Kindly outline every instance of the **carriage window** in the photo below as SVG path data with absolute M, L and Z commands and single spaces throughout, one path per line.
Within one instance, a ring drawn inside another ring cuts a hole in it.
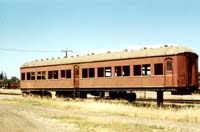
M 31 72 L 31 80 L 35 80 L 35 72 Z
M 172 70 L 172 61 L 167 61 L 167 70 L 170 71 Z
M 42 80 L 45 80 L 46 78 L 46 72 L 44 71 L 42 71 Z
M 89 68 L 89 77 L 91 78 L 95 77 L 95 72 L 94 68 Z
M 125 76 L 130 76 L 130 66 L 123 66 L 123 71 L 122 75 Z
M 65 70 L 61 70 L 61 78 L 65 78 L 66 74 L 65 76 L 66 72 Z
M 105 77 L 111 77 L 111 67 L 105 67 Z
M 163 75 L 163 64 L 161 63 L 159 64 L 155 64 L 154 67 L 155 75 Z
M 71 78 L 71 70 L 66 70 L 66 78 Z
M 42 76 L 41 72 L 37 72 L 37 80 L 41 80 Z
M 150 64 L 145 64 L 143 65 L 142 66 L 142 75 L 150 75 L 151 73 L 151 69 Z
M 30 72 L 27 72 L 27 80 L 31 80 L 31 77 Z
M 88 76 L 88 69 L 82 69 L 82 78 L 87 78 Z
M 116 66 L 115 69 L 115 76 L 121 76 L 122 75 L 121 66 Z
M 21 80 L 25 80 L 25 73 L 21 73 Z
M 52 79 L 53 77 L 53 71 L 48 71 L 48 79 Z
M 77 76 L 79 76 L 79 66 L 77 64 L 74 68 L 75 72 L 73 73 Z
M 58 79 L 58 71 L 53 71 L 54 76 L 53 74 L 54 78 L 54 79 Z
M 141 76 L 141 65 L 134 65 L 134 76 Z
M 61 78 L 71 78 L 71 70 L 61 70 Z
M 105 68 L 102 67 L 98 68 L 98 77 L 104 77 L 104 69 Z

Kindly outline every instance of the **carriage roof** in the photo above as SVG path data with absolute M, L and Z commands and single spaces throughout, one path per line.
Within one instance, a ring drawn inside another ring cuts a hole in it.
M 21 66 L 21 68 L 30 67 L 44 66 L 53 65 L 67 64 L 80 63 L 92 62 L 99 61 L 113 60 L 124 59 L 134 58 L 147 57 L 162 56 L 171 55 L 175 55 L 180 53 L 189 52 L 194 52 L 190 49 L 185 47 L 179 46 L 163 46 L 165 47 L 155 48 L 145 48 L 138 50 L 129 50 L 131 51 L 126 50 L 118 52 L 109 52 L 102 54 L 95 54 L 80 56 L 65 58 L 50 59 L 42 60 L 38 60 L 32 61 L 25 63 Z

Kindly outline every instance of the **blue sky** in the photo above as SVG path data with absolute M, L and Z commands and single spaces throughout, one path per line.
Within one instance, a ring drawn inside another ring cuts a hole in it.
M 42 50 L 59 51 L 67 48 L 75 51 L 70 54 L 81 54 L 92 51 L 103 50 L 122 50 L 139 45 L 142 46 L 147 46 L 169 44 L 174 44 L 188 47 L 194 50 L 198 54 L 200 53 L 200 49 L 198 45 L 200 44 L 200 0 L 54 0 L 0 0 L 0 48 L 6 48 L 32 50 Z M 65 54 L 61 52 L 27 52 L 1 51 L 0 49 L 0 71 L 4 71 L 9 76 L 15 76 L 19 77 L 19 68 L 24 62 L 42 58 L 61 57 Z

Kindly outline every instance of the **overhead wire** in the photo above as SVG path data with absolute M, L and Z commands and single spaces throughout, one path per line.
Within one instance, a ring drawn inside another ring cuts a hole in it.
M 31 50 L 27 49 L 29 50 L 25 49 L 21 49 L 11 48 L 0 48 L 0 51 L 4 51 L 13 52 L 63 52 L 60 50 L 61 51 L 51 50 Z

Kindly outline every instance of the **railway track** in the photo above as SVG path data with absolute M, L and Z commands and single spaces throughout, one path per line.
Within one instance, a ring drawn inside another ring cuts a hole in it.
M 200 104 L 200 100 L 194 99 L 195 100 L 191 99 L 183 99 L 185 100 L 181 99 L 164 99 L 163 103 L 172 103 L 187 104 Z M 149 102 L 157 102 L 157 100 L 155 99 L 138 99 L 135 101 Z
M 163 103 L 166 104 L 166 103 L 177 104 L 200 104 L 200 99 L 164 99 Z M 6 92 L 6 90 L 4 91 L 1 90 L 0 93 L 0 95 L 12 95 L 17 96 L 15 95 L 21 96 L 21 92 L 17 91 L 13 91 L 15 92 L 7 90 Z M 141 99 L 136 99 L 135 103 L 137 104 L 139 103 L 143 103 L 147 104 L 151 102 L 155 103 L 158 101 L 155 99 L 145 99 L 139 98 Z M 112 103 L 112 100 L 107 98 L 106 100 L 106 98 L 102 100 L 106 101 L 111 101 Z M 101 101 L 102 99 L 102 98 L 100 99 Z M 114 103 L 116 100 L 114 101 L 113 99 Z M 96 99 L 98 100 L 97 97 Z

